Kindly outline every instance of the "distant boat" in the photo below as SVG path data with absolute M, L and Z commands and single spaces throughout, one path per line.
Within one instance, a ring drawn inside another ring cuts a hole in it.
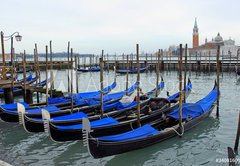
M 138 72 L 138 69 L 136 68 L 127 70 L 124 69 L 116 70 L 116 73 L 127 74 L 125 73 L 133 74 Z M 140 68 L 140 73 L 142 73 L 146 71 L 148 67 L 147 65 L 146 67 L 142 68 Z
M 79 71 L 84 72 L 96 72 L 100 71 L 101 67 L 100 69 L 100 66 L 94 66 L 94 67 L 80 68 L 76 69 Z
M 23 71 L 24 73 L 23 68 L 16 70 L 16 73 L 23 73 Z M 33 68 L 32 67 L 28 68 L 30 67 L 27 68 L 26 66 L 26 72 L 29 72 L 33 70 Z

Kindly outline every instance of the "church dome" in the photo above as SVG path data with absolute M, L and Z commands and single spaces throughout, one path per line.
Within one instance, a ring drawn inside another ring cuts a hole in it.
M 223 40 L 223 39 L 220 35 L 220 34 L 219 32 L 215 38 L 215 42 L 222 42 Z

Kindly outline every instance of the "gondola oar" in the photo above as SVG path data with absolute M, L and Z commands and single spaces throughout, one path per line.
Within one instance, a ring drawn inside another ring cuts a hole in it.
M 182 102 L 186 103 L 186 82 L 187 68 L 187 50 L 188 48 L 186 43 L 184 51 L 185 55 L 185 59 L 183 60 L 185 60 L 184 65 L 184 95 L 183 99 L 184 101 Z
M 138 83 L 137 90 L 137 115 L 138 127 L 141 127 L 140 120 L 140 71 L 139 56 L 139 44 L 137 44 L 136 46 L 136 50 L 137 66 L 138 70 L 137 75 L 137 85 Z
M 179 128 L 181 135 L 180 133 L 180 137 L 183 133 L 182 117 L 182 44 L 180 44 L 180 48 L 179 59 L 179 113 L 178 111 L 179 115 Z
M 157 60 L 156 73 L 156 92 L 155 97 L 158 97 L 158 91 L 159 77 L 159 69 L 160 55 L 160 50 L 159 48 L 157 55 Z
M 100 114 L 102 118 L 103 116 L 103 112 L 104 112 L 103 108 L 104 110 L 103 105 L 103 92 L 104 94 L 103 89 L 103 60 L 104 50 L 102 50 L 102 55 L 100 59 L 100 83 L 101 89 L 100 102 L 100 106 L 101 104 L 100 109 Z
M 48 78 L 48 46 L 46 46 L 46 81 Z M 48 92 L 49 94 L 48 87 L 48 83 L 47 81 L 46 88 L 46 104 L 48 107 Z

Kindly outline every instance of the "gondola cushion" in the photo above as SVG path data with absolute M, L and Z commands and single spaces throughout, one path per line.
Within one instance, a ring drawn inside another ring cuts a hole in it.
M 116 135 L 100 137 L 99 136 L 98 140 L 105 141 L 123 141 L 139 139 L 143 138 L 156 134 L 160 133 L 161 132 L 157 130 L 151 126 L 147 124 L 141 127 L 125 133 Z
M 57 117 L 53 117 L 51 120 L 51 122 L 53 122 L 65 120 L 72 120 L 77 119 L 88 118 L 88 117 L 85 113 L 81 112 L 76 112 L 78 113 L 74 113 L 67 115 Z
M 57 112 L 61 110 L 57 107 L 55 106 L 47 106 L 47 107 L 32 109 L 26 110 L 26 114 L 29 114 L 27 113 L 32 114 L 41 114 L 42 113 L 42 109 L 47 110 L 49 112 Z
M 116 124 L 119 124 L 119 122 L 114 119 L 110 117 L 106 118 L 105 118 L 98 120 L 90 122 L 91 127 L 99 127 L 108 126 Z M 60 130 L 65 130 L 78 129 L 82 129 L 82 124 L 76 124 L 78 125 L 62 126 L 57 125 L 56 127 Z
M 15 110 L 16 112 L 17 108 L 17 103 L 13 103 L 11 104 L 5 104 L 1 105 L 1 107 L 7 110 Z M 28 104 L 24 102 L 19 102 L 23 105 L 24 105 L 25 109 L 26 108 L 30 106 Z

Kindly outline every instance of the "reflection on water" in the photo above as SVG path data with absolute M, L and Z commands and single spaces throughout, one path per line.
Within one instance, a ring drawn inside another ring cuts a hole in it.
M 185 133 L 183 137 L 176 137 L 158 144 L 142 149 L 115 156 L 108 157 L 101 159 L 92 159 L 88 154 L 86 148 L 82 146 L 82 141 L 78 141 L 63 143 L 54 143 L 45 133 L 35 134 L 26 133 L 22 127 L 16 124 L 13 124 L 0 122 L 0 159 L 8 162 L 14 165 L 217 165 L 216 158 L 227 158 L 227 146 L 233 146 L 236 132 L 237 124 L 238 111 L 240 111 L 238 100 L 240 96 L 239 91 L 239 79 L 236 79 L 235 74 L 223 73 L 223 77 L 220 77 L 221 84 L 220 117 L 218 120 L 215 116 L 216 112 L 215 108 L 209 118 L 198 126 L 190 131 Z M 199 73 L 201 74 L 191 73 L 191 79 L 193 86 L 193 93 L 188 97 L 188 102 L 194 102 L 205 96 L 213 87 L 214 81 L 216 77 L 215 73 L 207 74 Z M 80 91 L 91 90 L 95 90 L 99 89 L 99 73 L 79 73 L 79 87 Z M 161 94 L 165 98 L 167 90 L 171 94 L 177 91 L 177 72 L 164 72 L 163 76 L 166 86 Z M 155 86 L 155 73 L 141 73 L 141 84 L 143 91 L 147 91 L 151 89 Z M 67 92 L 67 71 L 55 71 L 55 87 Z M 114 91 L 125 90 L 125 81 L 126 79 L 124 75 L 117 76 L 117 86 Z M 114 79 L 114 73 L 110 71 L 104 75 L 105 81 L 105 85 L 112 83 Z M 129 81 L 132 85 L 136 80 L 136 75 L 130 75 Z M 46 97 L 42 94 L 42 101 Z M 18 101 L 23 100 L 19 96 Z

